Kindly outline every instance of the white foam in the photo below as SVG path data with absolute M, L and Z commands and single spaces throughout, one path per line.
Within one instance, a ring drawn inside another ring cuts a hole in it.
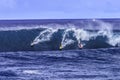
M 64 47 L 73 43 L 74 43 L 74 40 L 72 40 L 69 33 L 72 31 L 74 31 L 75 28 L 69 28 L 71 29 L 66 29 L 63 34 L 62 42 L 61 43 L 63 49 Z M 74 34 L 71 36 L 74 37 Z
M 36 29 L 43 28 L 47 28 L 60 29 L 70 28 L 75 27 L 73 24 L 60 25 L 58 24 L 50 24 L 46 25 L 28 25 L 30 26 L 26 25 L 24 26 L 20 25 L 22 26 L 18 25 L 20 26 L 15 26 L 13 25 L 15 27 L 10 26 L 8 27 L 3 26 L 5 27 L 0 27 L 0 31 L 10 31 L 23 30 L 27 30 Z
M 94 33 L 90 33 L 87 31 L 82 29 L 72 28 L 65 30 L 64 35 L 63 33 L 63 38 L 61 44 L 62 46 L 63 44 L 63 48 L 68 45 L 73 44 L 71 43 L 76 42 L 67 36 L 70 36 L 71 35 L 70 32 L 71 31 L 75 32 L 74 33 L 72 36 L 73 36 L 77 39 L 78 43 L 80 43 L 82 39 L 83 40 L 89 41 L 90 38 L 93 37 L 95 38 L 100 35 L 105 36 L 107 36 L 108 40 L 107 43 L 113 46 L 117 45 L 115 44 L 120 44 L 120 36 L 119 36 L 115 38 L 114 36 L 115 36 L 112 31 L 112 25 L 110 25 L 110 24 L 99 21 L 97 21 L 99 25 L 99 31 Z
M 80 40 L 89 40 L 89 34 L 87 33 L 88 32 L 82 29 L 70 28 L 71 29 L 66 29 L 64 32 L 61 44 L 63 48 L 68 45 L 73 44 L 75 42 L 72 38 L 71 40 L 71 36 L 74 37 L 77 39 L 78 43 L 80 43 Z M 70 33 L 70 32 L 73 32 L 72 36 Z M 69 38 L 69 36 L 70 36 L 70 37 Z
M 39 29 L 41 27 L 39 26 L 28 27 L 22 26 L 18 26 L 14 27 L 0 27 L 0 31 L 11 31 L 24 30 L 28 30 L 35 29 Z
M 31 44 L 31 46 L 32 46 L 41 42 L 49 41 L 52 36 L 53 33 L 57 32 L 57 29 L 55 29 L 49 28 L 41 32 L 40 33 L 33 41 Z
M 23 73 L 26 74 L 39 74 L 39 71 L 37 70 L 24 70 Z
M 62 39 L 61 44 L 63 48 L 67 46 L 68 45 L 70 45 L 74 43 L 76 41 L 72 39 L 74 38 L 72 37 L 76 38 L 77 42 L 79 43 L 82 41 L 80 40 L 90 41 L 88 40 L 92 37 L 95 38 L 100 35 L 105 36 L 107 36 L 108 40 L 107 43 L 113 46 L 114 46 L 119 43 L 120 43 L 120 38 L 119 34 L 116 38 L 112 31 L 113 29 L 112 30 L 112 25 L 101 21 L 95 20 L 95 22 L 96 22 L 100 25 L 96 26 L 100 28 L 99 29 L 98 32 L 90 32 L 83 29 L 77 28 L 76 27 L 76 26 L 70 24 L 66 25 L 59 25 L 53 24 L 48 26 L 52 28 L 47 28 L 47 29 L 41 32 L 40 33 L 33 41 L 31 44 L 32 45 L 33 45 L 37 44 L 41 42 L 48 41 L 50 40 L 53 34 L 54 33 L 58 31 L 58 29 L 65 29 L 65 30 L 62 36 L 63 36 Z M 45 27 L 47 26 L 42 26 L 42 28 Z M 72 31 L 72 35 L 71 33 Z M 54 28 L 55 27 L 57 28 Z M 70 28 L 67 28 L 68 27 Z

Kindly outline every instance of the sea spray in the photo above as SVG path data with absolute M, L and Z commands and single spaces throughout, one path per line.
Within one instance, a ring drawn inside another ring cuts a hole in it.
M 85 45 L 86 47 L 86 42 L 89 42 L 91 40 L 97 40 L 98 36 L 104 36 L 102 37 L 101 38 L 102 41 L 102 38 L 106 37 L 107 40 L 104 40 L 103 38 L 103 42 L 105 42 L 110 45 L 112 46 L 116 46 L 120 41 L 119 37 L 118 39 L 119 36 L 115 37 L 115 35 L 113 33 L 112 25 L 111 24 L 96 20 L 94 21 L 97 23 L 97 27 L 99 27 L 99 28 L 96 33 L 96 31 L 91 32 L 88 30 L 80 28 L 76 28 L 76 26 L 72 25 L 71 24 L 71 28 L 57 28 L 59 27 L 55 28 L 48 28 L 44 30 L 41 32 L 40 33 L 33 41 L 31 44 L 32 45 L 33 45 L 45 42 L 46 41 L 51 41 L 51 38 L 55 32 L 58 32 L 58 30 L 64 30 L 64 32 L 62 34 L 62 39 L 60 43 L 60 44 L 62 47 L 63 48 L 67 46 L 72 45 L 75 43 L 81 44 L 79 43 L 82 43 L 84 47 Z M 98 44 L 97 42 L 96 45 Z M 70 26 L 69 24 L 68 26 Z
M 76 39 L 78 44 L 81 43 L 81 40 L 87 40 L 88 41 L 89 40 L 89 35 L 88 32 L 82 29 L 76 29 L 76 28 L 67 29 L 64 31 L 64 33 L 61 44 L 63 46 L 63 48 L 68 45 L 73 44 L 75 42 Z M 72 34 L 70 34 L 72 32 Z M 71 35 L 72 37 L 70 37 Z M 72 38 L 73 37 L 73 38 Z
M 74 28 L 70 28 L 72 29 L 66 29 L 63 34 L 63 37 L 61 43 L 63 49 L 66 45 L 69 45 L 75 42 L 74 39 L 75 35 L 74 32 Z M 71 36 L 70 34 L 71 32 Z

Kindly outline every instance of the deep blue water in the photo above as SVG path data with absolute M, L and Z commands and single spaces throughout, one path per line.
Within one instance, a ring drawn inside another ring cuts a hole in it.
M 119 80 L 120 78 L 120 47 L 119 49 L 120 43 L 120 30 L 119 26 L 120 24 L 120 20 L 118 19 L 82 19 L 78 20 L 80 19 L 73 20 L 75 19 L 61 20 L 63 19 L 52 20 L 48 19 L 50 20 L 1 20 L 0 23 L 0 80 Z M 79 48 L 79 44 L 83 44 L 83 48 Z

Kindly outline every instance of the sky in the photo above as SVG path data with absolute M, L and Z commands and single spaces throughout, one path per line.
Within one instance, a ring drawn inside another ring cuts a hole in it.
M 120 18 L 120 0 L 0 0 L 0 19 L 73 19 L 90 18 Z

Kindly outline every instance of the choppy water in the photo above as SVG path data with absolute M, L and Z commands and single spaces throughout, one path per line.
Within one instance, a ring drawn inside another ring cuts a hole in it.
M 115 49 L 113 48 L 109 49 L 101 49 L 95 50 L 97 49 L 87 50 L 88 49 L 81 50 L 63 51 L 55 51 L 29 52 L 1 52 L 0 55 L 0 79 L 3 80 L 119 80 L 120 78 L 120 72 L 119 74 L 120 68 L 120 49 L 118 48 Z

